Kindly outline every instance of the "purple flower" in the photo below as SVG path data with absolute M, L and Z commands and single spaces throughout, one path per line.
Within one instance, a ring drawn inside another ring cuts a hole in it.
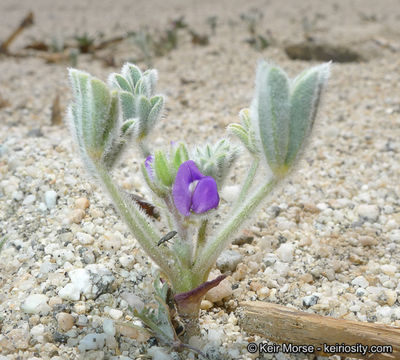
M 154 180 L 154 175 L 153 171 L 152 164 L 154 161 L 154 157 L 153 155 L 149 155 L 145 160 L 145 166 L 150 179 L 153 180 Z
M 215 181 L 212 177 L 203 175 L 197 167 L 194 161 L 189 160 L 180 164 L 175 180 L 172 191 L 175 205 L 179 212 L 185 216 L 189 216 L 191 211 L 200 214 L 217 207 L 219 203 L 219 197 L 217 189 L 217 185 Z

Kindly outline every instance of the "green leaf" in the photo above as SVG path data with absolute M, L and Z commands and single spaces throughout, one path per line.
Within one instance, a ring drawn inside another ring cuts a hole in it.
M 324 64 L 303 72 L 293 83 L 291 90 L 290 105 L 290 128 L 289 133 L 290 141 L 287 156 L 285 162 L 287 166 L 291 166 L 297 157 L 306 139 L 309 135 L 312 129 L 316 115 L 322 90 L 328 77 L 329 71 L 329 64 Z
M 121 106 L 122 116 L 123 120 L 131 119 L 136 117 L 136 101 L 134 96 L 129 92 L 123 91 L 119 91 L 119 97 Z
M 152 129 L 156 123 L 160 116 L 164 105 L 164 98 L 161 96 L 157 96 L 150 99 L 150 106 L 152 106 L 147 118 L 147 124 L 148 130 Z
M 130 92 L 134 91 L 133 90 L 130 84 L 122 75 L 115 73 L 114 73 L 110 75 L 109 80 L 108 82 L 111 87 L 119 89 L 125 91 Z
M 122 76 L 129 82 L 132 89 L 135 89 L 137 83 L 142 76 L 142 74 L 139 68 L 135 65 L 130 63 L 126 63 L 122 68 L 121 73 Z
M 285 160 L 287 152 L 289 140 L 289 118 L 290 114 L 289 91 L 289 82 L 287 76 L 280 68 L 271 66 L 264 62 L 259 65 L 256 80 L 256 94 L 252 117 L 254 116 L 256 130 L 259 136 L 261 147 L 269 165 L 274 172 L 279 172 Z
M 167 159 L 165 155 L 162 151 L 157 151 L 155 154 L 154 163 L 154 167 L 155 173 L 157 177 L 164 186 L 170 187 L 172 184 L 174 179 L 173 178 L 170 172 Z

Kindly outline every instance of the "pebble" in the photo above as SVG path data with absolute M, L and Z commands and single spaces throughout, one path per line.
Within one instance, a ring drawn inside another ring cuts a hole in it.
M 151 356 L 153 360 L 173 360 L 173 358 L 167 353 L 165 349 L 161 348 L 162 347 L 153 346 L 148 350 L 148 354 Z
M 211 301 L 207 300 L 202 300 L 200 305 L 200 309 L 204 310 L 208 310 L 213 307 L 213 303 Z
M 234 202 L 237 198 L 239 196 L 240 190 L 240 186 L 238 185 L 226 185 L 228 186 L 224 186 L 220 194 L 223 199 L 228 202 Z
M 370 222 L 375 222 L 378 220 L 379 214 L 379 208 L 375 205 L 371 205 L 363 204 L 358 206 L 357 211 L 358 214 L 361 218 Z
M 229 277 L 221 281 L 219 285 L 209 290 L 205 296 L 205 300 L 207 300 L 213 303 L 216 302 L 220 301 L 223 299 L 232 295 L 232 288 L 231 284 Z
M 394 276 L 397 270 L 397 267 L 393 265 L 387 264 L 381 266 L 381 269 L 383 273 L 390 276 Z
M 71 223 L 80 224 L 85 215 L 85 212 L 81 209 L 74 209 L 70 214 L 68 218 L 69 222 Z
M 81 293 L 79 289 L 73 284 L 69 283 L 59 290 L 58 294 L 61 299 L 68 300 L 76 301 L 80 299 L 80 295 Z
M 45 203 L 47 207 L 49 210 L 55 207 L 57 202 L 57 194 L 54 190 L 50 190 L 45 192 Z
M 78 349 L 82 352 L 89 350 L 100 350 L 104 347 L 106 339 L 106 334 L 102 333 L 98 334 L 89 334 L 84 337 L 79 343 Z
M 400 242 L 400 229 L 394 229 L 396 230 L 392 230 L 389 234 L 389 239 L 394 242 Z
M 241 254 L 238 252 L 234 250 L 224 250 L 220 255 L 217 260 L 216 264 L 217 268 L 223 272 L 234 272 L 236 269 L 237 265 L 241 262 L 243 258 Z
M 90 203 L 88 199 L 84 197 L 82 197 L 75 200 L 75 208 L 78 209 L 85 210 L 90 207 Z
M 48 300 L 47 296 L 43 294 L 32 294 L 27 297 L 24 302 L 21 306 L 21 308 L 25 313 L 32 314 L 39 314 L 46 315 L 51 311 L 51 307 L 47 304 Z
M 359 277 L 354 278 L 351 282 L 352 285 L 362 287 L 360 288 L 365 288 L 369 286 L 369 282 L 362 276 L 357 276 Z
M 304 307 L 308 307 L 307 308 L 317 304 L 319 300 L 319 296 L 315 294 L 307 296 L 306 296 L 302 298 L 302 302 Z
M 35 195 L 31 194 L 27 196 L 26 196 L 24 200 L 23 201 L 23 205 L 30 205 L 34 203 L 36 199 Z
M 370 246 L 375 245 L 377 244 L 377 240 L 374 237 L 370 236 L 360 236 L 358 240 L 359 240 L 359 243 L 363 246 Z
M 117 320 L 118 320 L 123 316 L 123 312 L 121 310 L 115 309 L 110 309 L 109 311 L 109 315 L 110 315 L 112 319 Z
M 129 306 L 133 309 L 135 309 L 139 312 L 141 312 L 144 308 L 145 305 L 142 299 L 136 295 L 130 292 L 124 292 L 121 294 L 121 298 L 127 302 Z
M 278 256 L 281 260 L 282 261 L 286 263 L 292 263 L 293 261 L 294 247 L 293 245 L 288 243 L 283 243 L 276 251 L 276 252 Z
M 94 238 L 90 235 L 86 233 L 81 232 L 77 232 L 76 235 L 76 237 L 80 244 L 84 245 L 88 245 L 93 244 L 94 240 Z
M 115 336 L 116 330 L 114 324 L 114 322 L 110 319 L 104 319 L 103 322 L 103 330 L 106 335 L 111 336 Z
M 277 256 L 275 254 L 271 253 L 269 253 L 263 258 L 263 262 L 265 265 L 265 266 L 269 267 L 275 264 L 277 260 Z
M 13 348 L 21 350 L 24 350 L 29 348 L 30 335 L 29 331 L 25 329 L 18 328 L 12 330 L 8 333 L 6 335 L 6 340 L 7 338 L 9 344 L 8 348 L 12 349 Z
M 30 333 L 33 338 L 37 341 L 39 342 L 43 342 L 44 338 L 43 335 L 45 331 L 45 327 L 43 324 L 39 324 L 31 328 Z
M 120 335 L 125 336 L 129 338 L 137 340 L 139 342 L 144 342 L 148 340 L 151 336 L 144 328 L 134 327 L 122 325 L 117 325 L 116 327 L 117 331 Z
M 122 267 L 128 270 L 131 270 L 133 267 L 135 263 L 135 258 L 131 255 L 124 255 L 119 258 L 119 261 Z
M 61 312 L 56 315 L 56 316 L 58 327 L 62 332 L 66 332 L 70 330 L 73 327 L 74 323 L 74 317 L 70 314 L 63 312 Z

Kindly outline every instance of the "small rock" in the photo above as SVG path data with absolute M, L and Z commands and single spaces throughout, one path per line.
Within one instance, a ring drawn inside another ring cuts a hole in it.
M 68 300 L 76 301 L 80 299 L 80 290 L 74 286 L 74 284 L 69 283 L 61 289 L 60 290 L 58 294 L 59 295 L 61 299 Z
M 21 191 L 14 191 L 12 194 L 12 199 L 16 200 L 17 201 L 21 201 L 23 198 L 23 192 Z
M 68 217 L 70 223 L 74 223 L 78 224 L 81 222 L 85 215 L 85 212 L 81 209 L 75 209 L 70 213 L 69 218 Z
M 267 254 L 266 255 L 263 259 L 263 264 L 264 262 L 265 266 L 269 267 L 275 264 L 277 260 L 277 256 L 275 254 L 271 253 Z
M 237 266 L 242 260 L 242 255 L 236 251 L 232 250 L 224 250 L 220 255 L 217 260 L 216 265 L 218 269 L 222 272 L 226 272 L 228 271 L 233 272 L 235 271 Z
M 209 290 L 205 296 L 205 299 L 213 303 L 221 300 L 232 295 L 232 287 L 229 278 L 225 279 L 219 283 L 219 285 Z
M 56 315 L 56 316 L 58 327 L 62 332 L 66 332 L 70 330 L 73 327 L 74 323 L 74 318 L 73 316 L 69 314 L 64 312 L 61 312 Z
M 78 240 L 80 244 L 84 245 L 88 245 L 93 244 L 94 240 L 94 238 L 90 235 L 86 233 L 81 232 L 77 232 L 76 234 L 77 240 Z
M 82 197 L 75 200 L 75 208 L 78 209 L 85 210 L 90 207 L 90 203 L 88 199 L 84 197 Z
M 135 258 L 131 255 L 124 255 L 119 258 L 119 261 L 122 267 L 128 270 L 131 270 L 133 267 L 135 263 Z
M 394 276 L 397 270 L 397 267 L 393 265 L 387 264 L 381 266 L 381 269 L 383 273 L 390 276 Z
M 78 347 L 81 352 L 83 352 L 89 350 L 99 350 L 104 348 L 106 338 L 106 334 L 102 333 L 100 334 L 89 334 L 84 337 L 80 342 Z
M 202 300 L 200 305 L 200 309 L 204 310 L 208 310 L 213 307 L 213 303 L 211 301 L 207 300 Z
M 121 294 L 121 298 L 127 302 L 129 306 L 133 309 L 135 309 L 139 312 L 141 312 L 144 308 L 144 303 L 141 299 L 141 298 L 134 294 L 130 292 L 124 292 Z
M 123 316 L 123 312 L 121 310 L 115 309 L 110 309 L 109 311 L 109 315 L 110 315 L 112 319 L 117 320 L 118 320 Z
M 235 245 L 239 245 L 240 246 L 246 244 L 250 244 L 253 242 L 254 238 L 254 237 L 250 232 L 244 231 L 242 235 L 239 237 L 234 239 L 232 243 Z
M 370 236 L 360 236 L 359 239 L 359 243 L 363 246 L 370 246 L 375 245 L 377 244 L 377 240 L 374 237 Z
M 121 324 L 122 325 L 117 325 L 116 328 L 119 334 L 126 337 L 137 340 L 139 342 L 144 342 L 148 340 L 151 336 L 146 329 L 142 328 L 135 328 Z
M 371 205 L 363 204 L 358 206 L 357 211 L 358 215 L 362 218 L 360 219 L 366 220 L 370 222 L 375 222 L 378 220 L 379 216 L 379 208 L 375 205 Z
M 173 360 L 171 356 L 167 353 L 165 351 L 163 348 L 155 346 L 154 346 L 149 349 L 148 350 L 148 354 L 151 355 L 153 360 Z
M 369 286 L 369 282 L 362 276 L 357 276 L 359 277 L 354 278 L 351 283 L 354 286 L 358 286 L 362 288 L 365 288 Z
M 294 245 L 287 243 L 283 243 L 276 251 L 276 252 L 278 256 L 281 260 L 282 261 L 286 263 L 290 263 L 293 262 Z
M 30 205 L 34 203 L 36 199 L 35 195 L 31 194 L 26 197 L 25 198 L 23 201 L 23 205 Z
M 240 186 L 236 185 L 230 185 L 232 186 L 227 185 L 229 186 L 224 186 L 221 193 L 221 197 L 228 202 L 234 202 L 237 198 L 240 192 Z
M 45 192 L 45 203 L 46 205 L 49 210 L 55 207 L 56 206 L 57 198 L 57 194 L 54 190 L 50 190 Z
M 114 324 L 114 322 L 110 319 L 104 319 L 103 322 L 103 330 L 106 335 L 111 336 L 115 336 L 116 330 Z
M 397 295 L 396 291 L 388 289 L 388 290 L 385 291 L 386 297 L 386 301 L 387 305 L 392 306 L 393 306 L 397 299 Z
M 29 348 L 30 334 L 28 330 L 18 328 L 12 330 L 8 333 L 6 335 L 8 340 L 12 345 L 15 348 L 20 350 L 24 350 L 28 348 Z
M 319 296 L 315 294 L 311 295 L 308 296 L 304 297 L 303 296 L 302 303 L 303 301 L 303 306 L 307 308 L 317 304 L 319 299 Z
M 42 294 L 33 294 L 28 296 L 22 305 L 21 308 L 25 313 L 32 314 L 40 314 L 38 313 L 45 315 L 49 313 L 51 311 L 51 307 L 47 304 L 48 298 L 46 295 Z
M 394 242 L 400 242 L 400 230 L 398 229 L 394 229 L 396 230 L 392 230 L 389 234 L 389 239 Z
M 44 325 L 43 324 L 39 324 L 31 328 L 30 333 L 31 335 L 36 341 L 43 342 L 43 336 L 45 329 Z

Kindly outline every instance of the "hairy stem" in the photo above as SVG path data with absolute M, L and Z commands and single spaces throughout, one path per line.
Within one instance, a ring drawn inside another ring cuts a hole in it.
M 231 216 L 229 221 L 226 224 L 219 232 L 213 240 L 207 243 L 207 244 L 201 253 L 193 268 L 193 273 L 200 276 L 211 268 L 224 248 L 228 245 L 231 240 L 231 235 L 235 232 L 271 191 L 278 182 L 277 178 L 273 177 L 270 181 L 265 184 L 248 199 L 241 208 L 240 208 Z
M 259 163 L 260 161 L 258 157 L 254 157 L 251 167 L 245 181 L 242 186 L 240 193 L 235 203 L 234 208 L 235 210 L 242 204 L 245 199 L 252 184 L 258 169 Z
M 149 224 L 144 214 L 140 212 L 138 208 L 132 205 L 124 195 L 120 192 L 118 188 L 114 183 L 107 170 L 101 166 L 97 166 L 96 168 L 98 176 L 107 190 L 117 209 L 125 220 L 131 231 L 142 247 L 151 258 L 162 270 L 173 284 L 179 282 L 179 277 L 180 269 L 176 267 L 174 256 L 172 252 L 167 247 L 158 247 L 157 244 L 162 235 L 153 227 Z

